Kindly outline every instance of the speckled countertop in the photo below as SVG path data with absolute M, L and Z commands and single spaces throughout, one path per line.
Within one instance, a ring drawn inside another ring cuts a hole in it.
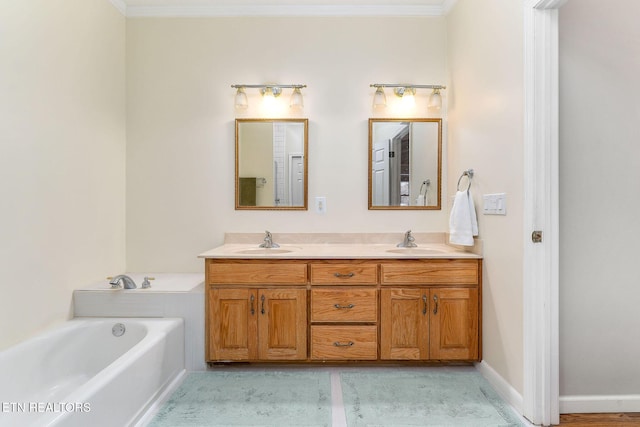
M 264 234 L 256 233 L 227 233 L 223 245 L 200 254 L 200 258 L 264 259 L 418 259 L 441 258 L 464 258 L 477 259 L 482 258 L 482 242 L 478 239 L 473 247 L 464 247 L 446 244 L 447 238 L 446 233 L 412 233 L 418 246 L 414 248 L 399 248 L 395 246 L 404 239 L 404 233 L 273 233 L 273 241 L 281 247 L 267 249 L 259 247 L 264 238 Z

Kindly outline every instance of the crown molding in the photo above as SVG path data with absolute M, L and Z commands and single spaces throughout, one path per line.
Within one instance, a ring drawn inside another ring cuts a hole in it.
M 266 16 L 270 17 L 281 16 L 377 16 L 412 17 L 417 16 L 436 17 L 443 16 L 443 6 L 437 5 L 404 5 L 392 6 L 388 5 L 380 6 L 372 5 L 366 6 L 344 5 L 280 5 L 258 6 L 236 5 L 214 6 L 125 6 L 125 16 L 130 17 L 253 17 Z M 113 3 L 124 3 L 123 0 L 109 0 Z M 446 3 L 455 3 L 456 0 L 446 0 Z
M 121 13 L 126 16 L 127 14 L 127 6 L 124 0 L 109 0 L 114 7 Z

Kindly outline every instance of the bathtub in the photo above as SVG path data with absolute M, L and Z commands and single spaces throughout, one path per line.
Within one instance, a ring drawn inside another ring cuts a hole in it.
M 184 363 L 184 333 L 183 320 L 174 318 L 152 319 L 120 318 L 75 318 L 48 332 L 0 352 L 0 426 L 106 426 L 110 427 L 135 425 L 156 401 L 177 386 L 185 374 Z

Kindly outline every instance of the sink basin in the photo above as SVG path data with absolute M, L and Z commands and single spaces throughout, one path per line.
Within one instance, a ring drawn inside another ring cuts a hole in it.
M 441 249 L 431 248 L 399 248 L 395 249 L 390 249 L 386 251 L 390 253 L 409 255 L 420 255 L 439 254 L 446 253 L 446 251 Z
M 252 248 L 248 249 L 244 249 L 236 251 L 236 253 L 258 255 L 262 254 L 266 255 L 273 254 L 283 254 L 293 252 L 293 249 L 279 248 Z

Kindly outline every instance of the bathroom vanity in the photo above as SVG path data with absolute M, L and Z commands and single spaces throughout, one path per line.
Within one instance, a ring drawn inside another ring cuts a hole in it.
M 482 356 L 481 311 L 482 291 L 482 258 L 480 254 L 444 244 L 444 234 L 430 233 L 416 238 L 417 248 L 397 248 L 398 235 L 373 237 L 301 235 L 282 236 L 279 248 L 259 248 L 255 237 L 234 239 L 228 235 L 224 245 L 200 255 L 205 260 L 206 358 L 207 362 L 235 362 L 296 361 L 300 362 L 347 361 L 480 361 Z

